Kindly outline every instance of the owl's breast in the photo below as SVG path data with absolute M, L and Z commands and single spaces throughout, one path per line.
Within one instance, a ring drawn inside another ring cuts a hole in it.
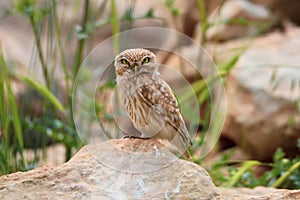
M 140 74 L 141 75 L 129 76 L 128 76 L 117 79 L 117 83 L 119 90 L 120 94 L 123 96 L 129 97 L 133 95 L 141 88 L 142 88 L 148 84 L 150 80 L 149 76 L 144 75 Z

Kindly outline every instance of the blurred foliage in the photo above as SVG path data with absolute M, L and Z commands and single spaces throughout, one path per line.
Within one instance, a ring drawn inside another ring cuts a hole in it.
M 26 169 L 24 160 L 23 151 L 24 146 L 22 133 L 22 129 L 19 116 L 16 100 L 12 91 L 8 70 L 8 66 L 4 59 L 2 52 L 0 50 L 0 105 L 1 109 L 0 116 L 0 162 L 0 175 L 11 172 L 17 170 L 24 170 Z M 10 135 L 14 132 L 13 136 Z M 19 155 L 19 158 L 16 156 Z
M 179 10 L 174 4 L 175 4 L 175 0 L 165 0 L 165 5 L 171 12 L 172 16 L 176 18 L 178 16 L 180 11 Z
M 298 189 L 300 188 L 300 154 L 294 158 L 287 158 L 281 148 L 278 148 L 273 157 L 273 163 L 264 163 L 257 161 L 253 160 L 245 161 L 238 161 L 230 160 L 231 156 L 233 155 L 233 151 L 228 151 L 222 155 L 221 159 L 213 164 L 208 170 L 214 182 L 218 185 L 224 187 L 246 187 L 253 188 L 259 186 L 273 187 L 277 188 Z M 255 175 L 255 169 L 252 168 L 256 166 L 257 167 L 266 167 L 270 169 L 265 172 L 259 176 Z M 298 139 L 298 147 L 300 151 L 300 139 Z
M 24 160 L 24 148 L 33 148 L 35 152 L 41 147 L 44 151 L 49 144 L 60 143 L 66 147 L 66 161 L 83 145 L 78 136 L 73 119 L 72 96 L 71 92 L 78 71 L 83 59 L 92 48 L 91 42 L 99 29 L 110 23 L 113 36 L 124 30 L 132 28 L 132 23 L 141 19 L 157 19 L 167 26 L 167 19 L 155 16 L 153 8 L 149 8 L 144 14 L 137 16 L 133 14 L 136 1 L 129 1 L 123 14 L 118 13 L 115 0 L 103 0 L 98 7 L 92 7 L 90 0 L 67 2 L 72 5 L 76 13 L 80 13 L 70 29 L 66 30 L 59 17 L 57 7 L 57 0 L 17 0 L 12 9 L 4 12 L 3 18 L 12 15 L 20 15 L 28 20 L 34 35 L 36 54 L 36 59 L 40 64 L 43 75 L 44 82 L 38 81 L 29 75 L 17 73 L 0 52 L 0 175 L 18 171 L 24 171 L 35 167 L 40 159 L 36 153 L 34 160 Z M 231 161 L 232 151 L 223 152 L 221 159 L 213 164 L 208 170 L 216 184 L 225 187 L 255 187 L 260 185 L 264 186 L 286 188 L 300 188 L 300 156 L 293 159 L 287 158 L 282 150 L 278 149 L 274 155 L 273 163 L 264 163 L 257 161 Z M 199 122 L 200 129 L 204 132 L 208 129 L 210 122 L 210 113 L 212 104 L 208 88 L 220 80 L 226 84 L 226 79 L 238 60 L 244 49 L 224 63 L 217 63 L 219 73 L 204 80 L 198 79 L 192 83 L 192 88 L 197 96 L 200 107 L 204 105 L 205 111 Z M 31 117 L 31 113 L 22 113 L 17 106 L 16 100 L 12 92 L 11 85 L 12 78 L 16 78 L 24 83 L 38 94 L 42 102 L 41 115 Z M 197 6 L 200 16 L 201 26 L 199 30 L 201 34 L 199 42 L 204 47 L 207 42 L 206 34 L 209 29 L 221 23 L 247 25 L 254 23 L 241 18 L 234 20 L 214 23 L 208 22 L 208 13 L 209 1 L 197 0 Z M 103 102 L 98 102 L 94 105 L 98 118 L 113 124 L 113 115 L 105 109 L 109 103 L 106 98 Z M 62 99 L 57 92 L 55 74 L 56 66 L 60 66 L 64 74 L 64 88 L 66 95 L 66 100 Z M 204 142 L 205 134 L 201 134 L 194 142 L 194 146 L 190 148 L 194 163 L 200 164 L 205 161 L 198 158 L 196 152 Z M 181 13 L 180 8 L 176 6 L 176 0 L 165 0 L 164 4 L 171 14 L 173 21 L 178 20 Z M 115 87 L 116 82 L 112 81 L 100 86 L 97 92 L 104 95 L 107 91 L 111 92 Z M 254 166 L 266 166 L 271 168 L 260 177 L 256 177 L 253 170 Z M 72 64 L 66 61 L 66 52 L 69 51 L 68 46 L 71 42 L 76 44 L 75 52 L 71 55 Z M 47 31 L 46 49 L 42 46 L 41 35 Z M 119 42 L 116 36 L 113 44 L 115 53 L 119 52 Z M 110 12 L 108 16 L 103 15 L 105 8 L 110 3 Z M 201 66 L 203 52 L 199 50 L 198 65 Z M 181 99 L 187 99 L 193 94 L 188 92 Z M 103 131 L 113 131 L 102 126 Z M 49 56 L 48 52 L 58 52 Z M 68 33 L 62 34 L 62 29 Z M 82 5 L 82 12 L 79 11 Z
M 40 159 L 36 152 L 41 148 L 45 150 L 49 144 L 60 143 L 66 147 L 65 159 L 68 160 L 73 154 L 77 150 L 83 145 L 77 133 L 73 119 L 72 96 L 72 88 L 78 71 L 83 59 L 91 49 L 90 42 L 98 29 L 108 24 L 112 24 L 113 35 L 119 33 L 119 22 L 128 22 L 132 23 L 136 20 L 150 18 L 156 18 L 153 14 L 153 10 L 149 9 L 144 15 L 138 16 L 134 16 L 132 12 L 134 7 L 134 3 L 130 4 L 122 17 L 117 12 L 116 5 L 114 0 L 104 0 L 97 8 L 91 6 L 90 0 L 69 2 L 68 3 L 73 6 L 75 12 L 79 12 L 82 3 L 83 7 L 80 24 L 76 21 L 67 32 L 67 41 L 61 31 L 64 25 L 60 21 L 57 10 L 57 0 L 48 1 L 38 0 L 16 0 L 12 5 L 11 10 L 4 10 L 1 19 L 14 15 L 18 15 L 27 19 L 32 30 L 34 38 L 36 51 L 32 56 L 41 67 L 44 82 L 39 81 L 30 75 L 19 73 L 13 65 L 9 67 L 1 53 L 1 71 L 0 78 L 1 100 L 0 143 L 1 150 L 0 155 L 1 167 L 0 175 L 22 170 L 27 170 L 35 167 Z M 24 100 L 26 109 L 26 113 L 19 109 L 10 87 L 10 83 L 13 78 L 21 81 L 27 85 L 30 89 L 30 96 L 24 94 Z M 61 67 L 64 74 L 64 87 L 67 98 L 66 101 L 58 97 L 57 86 L 57 81 L 55 76 L 56 66 L 50 63 L 57 63 L 57 66 Z M 108 121 L 112 121 L 112 115 L 105 110 L 106 102 L 94 104 L 97 113 Z M 77 43 L 75 52 L 73 55 L 73 63 L 67 63 L 66 58 L 66 52 L 70 50 L 66 48 L 67 42 L 72 43 Z M 30 112 L 26 106 L 32 105 L 31 101 L 37 101 L 43 105 L 40 109 L 41 113 L 36 116 Z M 24 148 L 33 148 L 36 157 L 32 160 L 24 160 Z M 107 17 L 102 17 L 105 7 L 111 2 L 111 14 Z M 41 40 L 42 36 L 46 31 L 48 35 L 45 49 Z M 118 52 L 119 41 L 115 40 L 114 45 L 115 52 Z M 106 85 L 98 91 L 111 89 L 111 83 Z M 48 54 L 54 50 L 58 50 L 56 54 Z M 165 23 L 165 19 L 161 18 L 157 18 Z

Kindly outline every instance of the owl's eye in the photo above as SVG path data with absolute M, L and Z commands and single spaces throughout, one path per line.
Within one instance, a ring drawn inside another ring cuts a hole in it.
M 128 65 L 129 63 L 126 59 L 122 59 L 120 60 L 121 64 L 125 64 Z
M 150 59 L 149 57 L 145 57 L 142 62 L 143 63 L 149 63 Z

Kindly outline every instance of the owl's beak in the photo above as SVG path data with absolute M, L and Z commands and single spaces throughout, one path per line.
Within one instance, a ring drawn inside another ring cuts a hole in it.
M 136 74 L 138 70 L 138 64 L 136 63 L 133 64 L 134 68 L 133 69 Z

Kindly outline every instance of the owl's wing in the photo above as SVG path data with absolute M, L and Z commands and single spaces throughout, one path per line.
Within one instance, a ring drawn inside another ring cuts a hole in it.
M 151 108 L 161 116 L 167 124 L 171 126 L 179 135 L 179 136 L 184 143 L 192 145 L 192 141 L 191 140 L 183 119 L 181 115 L 178 103 L 169 85 L 163 80 L 159 76 L 155 76 L 155 79 L 151 78 L 146 83 L 139 87 L 140 92 L 138 92 L 139 96 L 148 107 L 148 113 Z

